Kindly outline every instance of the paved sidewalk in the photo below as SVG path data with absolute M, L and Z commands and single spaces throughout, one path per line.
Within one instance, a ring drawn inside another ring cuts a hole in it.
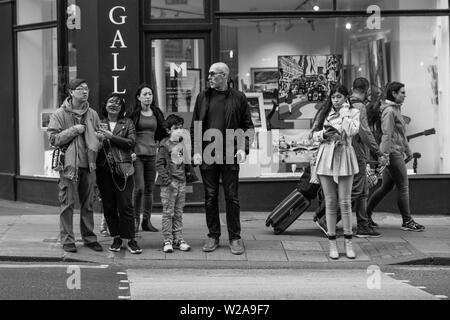
M 136 267 L 177 267 L 184 266 L 194 268 L 223 267 L 250 268 L 290 268 L 311 266 L 325 268 L 369 266 L 373 264 L 382 265 L 432 258 L 450 258 L 450 216 L 441 216 L 428 215 L 414 217 L 418 222 L 426 226 L 426 232 L 410 232 L 400 230 L 401 222 L 400 215 L 385 213 L 377 213 L 375 219 L 383 236 L 379 238 L 354 238 L 354 245 L 357 256 L 355 260 L 347 259 L 344 254 L 343 237 L 337 239 L 341 256 L 337 261 L 330 260 L 327 253 L 328 249 L 327 239 L 312 220 L 313 212 L 306 212 L 282 235 L 274 235 L 272 228 L 265 227 L 266 212 L 241 212 L 242 234 L 246 251 L 243 255 L 232 255 L 229 249 L 224 214 L 221 215 L 223 236 L 219 248 L 211 253 L 205 253 L 201 250 L 207 229 L 203 213 L 188 213 L 184 215 L 184 237 L 193 249 L 189 252 L 176 251 L 166 255 L 162 250 L 162 233 L 140 232 L 137 239 L 144 252 L 139 255 L 132 255 L 124 248 L 118 253 L 111 253 L 107 249 L 113 240 L 109 237 L 101 237 L 98 232 L 98 239 L 106 251 L 98 253 L 83 246 L 79 233 L 79 214 L 74 216 L 75 233 L 77 240 L 78 254 L 64 253 L 58 240 L 59 219 L 57 207 L 30 204 L 0 200 L 0 260 L 35 261 L 80 261 L 131 266 Z M 152 223 L 156 226 L 161 226 L 161 214 L 153 214 Z M 96 233 L 100 224 L 101 215 L 95 213 Z

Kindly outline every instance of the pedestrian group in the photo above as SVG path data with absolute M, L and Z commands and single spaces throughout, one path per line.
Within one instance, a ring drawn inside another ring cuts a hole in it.
M 163 113 L 155 103 L 154 89 L 149 84 L 141 84 L 134 93 L 135 104 L 127 111 L 124 98 L 119 94 L 113 93 L 107 97 L 101 109 L 101 118 L 88 102 L 89 88 L 86 80 L 77 78 L 70 81 L 67 86 L 69 96 L 51 116 L 47 132 L 51 145 L 60 150 L 59 184 L 60 220 L 60 239 L 64 251 L 77 252 L 73 227 L 73 211 L 77 195 L 80 205 L 80 230 L 84 245 L 96 251 L 103 251 L 94 232 L 93 208 L 97 187 L 102 201 L 104 220 L 100 233 L 113 237 L 109 251 L 120 252 L 124 239 L 131 254 L 140 254 L 142 250 L 135 239 L 140 227 L 144 231 L 157 232 L 151 221 L 153 202 L 153 192 L 156 176 L 161 182 L 163 252 L 169 253 L 176 249 L 188 252 L 191 247 L 183 237 L 183 215 L 186 193 L 186 184 L 197 180 L 192 166 L 199 166 L 204 187 L 206 222 L 209 231 L 203 247 L 203 252 L 212 252 L 219 246 L 221 234 L 218 198 L 220 180 L 225 194 L 228 239 L 231 253 L 239 255 L 245 252 L 241 236 L 240 211 L 238 188 L 240 163 L 244 162 L 249 152 L 254 130 L 246 95 L 229 85 L 229 67 L 221 62 L 212 64 L 208 74 L 209 88 L 197 96 L 190 128 L 190 141 L 194 141 L 196 123 L 202 123 L 201 135 L 210 129 L 217 130 L 225 137 L 228 129 L 247 131 L 249 139 L 235 139 L 232 145 L 224 144 L 223 150 L 214 150 L 212 155 L 217 161 L 210 163 L 203 158 L 204 151 L 215 141 L 203 141 L 199 150 L 187 145 L 183 118 L 173 114 L 164 119 Z M 425 228 L 414 221 L 410 215 L 408 182 L 405 163 L 413 158 L 405 133 L 405 124 L 400 110 L 406 96 L 404 84 L 394 82 L 388 85 L 379 123 L 369 123 L 366 109 L 369 84 L 365 78 L 358 78 L 353 82 L 352 95 L 342 84 L 332 87 L 326 100 L 317 112 L 310 138 L 320 143 L 313 172 L 319 179 L 325 198 L 325 216 L 316 220 L 329 239 L 329 257 L 336 260 L 339 256 L 336 240 L 336 224 L 340 217 L 343 223 L 346 257 L 356 258 L 352 245 L 352 201 L 357 215 L 356 237 L 376 237 L 381 235 L 374 229 L 378 226 L 372 219 L 372 212 L 381 200 L 396 186 L 398 203 L 403 220 L 402 230 L 421 231 Z M 368 185 L 366 177 L 366 169 L 371 152 L 384 167 L 382 185 L 368 198 Z M 380 145 L 372 133 L 376 129 L 380 132 L 381 140 Z M 227 156 L 232 153 L 232 162 Z

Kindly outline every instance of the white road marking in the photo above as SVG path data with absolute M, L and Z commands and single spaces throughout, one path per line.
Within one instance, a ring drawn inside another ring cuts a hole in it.
M 0 268 L 7 269 L 31 268 L 67 268 L 70 266 L 76 266 L 83 269 L 105 269 L 109 267 L 109 265 L 90 266 L 88 265 L 67 264 L 63 265 L 53 265 L 39 264 L 25 265 L 5 264 L 0 264 Z
M 448 299 L 448 297 L 444 295 L 436 295 L 434 296 L 440 299 Z
M 131 299 L 131 297 L 129 296 L 120 296 L 117 298 L 122 299 Z
M 393 276 L 396 274 L 394 273 L 384 273 L 385 275 L 389 276 Z
M 126 272 L 118 272 L 115 274 L 122 275 L 126 275 Z
M 406 283 L 410 283 L 410 280 L 397 280 L 400 282 Z
M 129 280 L 120 280 L 121 283 L 129 283 Z
M 119 287 L 119 290 L 125 290 L 129 289 L 129 287 Z
M 416 288 L 421 289 L 426 289 L 426 287 L 424 286 L 416 286 Z

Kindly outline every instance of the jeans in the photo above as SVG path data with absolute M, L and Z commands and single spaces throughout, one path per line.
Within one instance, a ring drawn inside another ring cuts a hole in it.
M 86 244 L 97 242 L 97 237 L 93 231 L 94 229 L 93 206 L 95 199 L 95 193 L 96 177 L 95 172 L 91 172 L 86 168 L 79 168 L 78 179 L 75 181 L 62 177 L 60 177 L 58 185 L 59 189 L 58 195 L 61 208 L 60 215 L 60 239 L 62 244 L 68 244 L 75 243 L 75 239 L 73 229 L 73 217 L 74 209 L 77 193 L 78 193 L 80 204 L 80 230 L 83 241 Z
M 225 194 L 226 210 L 226 217 L 229 240 L 240 239 L 241 228 L 240 221 L 240 208 L 238 192 L 239 176 L 239 164 L 213 164 L 209 165 L 203 164 L 200 168 L 204 187 L 205 197 L 205 201 L 206 221 L 209 232 L 208 237 L 219 239 L 221 235 L 218 198 L 219 194 L 219 181 L 221 177 Z
M 359 169 L 359 173 L 354 176 L 353 182 L 351 199 L 354 204 L 354 208 L 356 213 L 357 221 L 357 226 L 361 228 L 369 227 L 369 218 L 367 215 L 367 202 L 369 187 L 367 182 L 366 173 L 366 162 L 359 160 L 358 163 Z
M 111 237 L 119 236 L 123 239 L 134 239 L 135 236 L 134 213 L 132 201 L 132 195 L 134 183 L 133 177 L 128 177 L 125 185 L 125 179 L 118 177 L 114 172 L 114 181 L 110 170 L 108 166 L 107 166 L 97 168 L 97 182 L 99 189 L 101 195 L 104 213 L 109 231 Z M 123 191 L 118 190 L 115 183 L 122 189 L 125 186 Z
M 380 187 L 374 191 L 368 201 L 367 210 L 367 215 L 371 217 L 375 208 L 386 195 L 396 186 L 397 188 L 397 204 L 402 216 L 403 223 L 410 221 L 412 219 L 410 211 L 409 192 L 409 184 L 406 167 L 403 154 L 396 152 L 394 152 L 390 154 L 389 153 L 390 163 L 383 172 L 382 183 Z
M 351 202 L 351 198 L 353 175 L 347 176 L 340 176 L 338 185 L 335 183 L 332 176 L 319 175 L 320 182 L 324 193 L 326 210 L 326 219 L 328 234 L 330 236 L 336 235 L 336 227 L 338 206 L 339 206 L 343 223 L 344 233 L 346 235 L 352 235 L 352 221 Z
M 142 202 L 144 205 L 143 219 L 150 221 L 152 211 L 153 199 L 153 192 L 156 174 L 156 156 L 137 156 L 135 163 L 135 170 L 134 179 L 135 183 L 134 190 L 134 200 L 135 218 L 139 224 L 140 215 L 142 208 Z
M 161 186 L 161 201 L 163 206 L 162 223 L 162 231 L 164 239 L 164 242 L 169 241 L 172 243 L 182 240 L 182 229 L 183 225 L 182 220 L 182 216 L 185 203 L 186 187 L 186 183 L 174 179 L 173 181 L 177 188 L 170 186 Z

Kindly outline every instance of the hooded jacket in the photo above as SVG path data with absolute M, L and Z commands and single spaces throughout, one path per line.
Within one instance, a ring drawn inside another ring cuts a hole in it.
M 380 149 L 383 153 L 389 154 L 394 152 L 403 153 L 410 157 L 412 153 L 407 140 L 405 123 L 401 111 L 401 105 L 395 103 L 386 99 L 381 108 L 381 125 L 382 135 Z
M 71 180 L 76 180 L 78 176 L 79 164 L 79 152 L 85 152 L 86 154 L 89 172 L 96 169 L 96 159 L 100 144 L 95 131 L 100 121 L 97 112 L 90 107 L 88 102 L 84 103 L 80 110 L 73 110 L 71 96 L 63 102 L 60 108 L 55 111 L 51 116 L 47 132 L 50 144 L 55 147 L 67 147 L 65 154 L 64 166 L 60 172 L 60 176 L 67 178 Z M 74 126 L 78 124 L 85 124 L 85 132 L 79 135 L 77 130 Z

